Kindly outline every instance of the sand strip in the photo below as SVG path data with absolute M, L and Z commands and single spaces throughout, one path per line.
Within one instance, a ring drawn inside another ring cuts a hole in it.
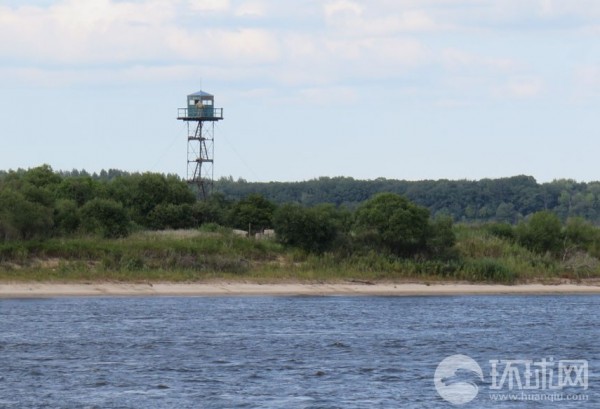
M 105 283 L 0 283 L 0 298 L 59 297 L 82 296 L 245 296 L 265 295 L 270 296 L 310 295 L 322 296 L 331 295 L 400 296 L 467 295 L 523 294 L 600 294 L 600 285 L 588 285 L 566 284 L 554 285 L 532 284 L 508 286 L 502 285 L 458 284 L 428 284 L 405 283 L 398 284 L 388 283 L 363 284 L 351 283 L 312 284 L 302 283 L 278 284 L 267 284 L 224 282 L 213 283 Z

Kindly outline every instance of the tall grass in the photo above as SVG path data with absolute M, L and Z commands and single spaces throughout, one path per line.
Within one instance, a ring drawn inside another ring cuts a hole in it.
M 21 281 L 31 280 L 46 281 L 104 281 L 108 280 L 134 282 L 155 281 L 195 281 L 217 279 L 253 281 L 257 282 L 294 281 L 328 282 L 335 281 L 419 281 L 442 280 L 512 284 L 520 282 L 600 277 L 600 261 L 586 254 L 564 263 L 549 256 L 532 253 L 507 237 L 501 238 L 480 227 L 457 225 L 455 229 L 457 240 L 455 257 L 448 259 L 403 259 L 384 252 L 369 250 L 348 254 L 335 251 L 319 255 L 307 254 L 296 249 L 286 248 L 273 241 L 250 239 L 236 236 L 227 230 L 213 226 L 209 229 L 199 230 L 152 232 L 138 232 L 125 239 L 102 239 L 94 237 L 80 237 L 32 241 L 0 243 L 0 280 Z
M 176 235 L 138 233 L 123 239 L 104 239 L 88 237 L 0 244 L 0 279 L 17 280 L 30 279 L 41 280 L 95 280 L 99 279 L 132 281 L 139 280 L 158 280 L 179 281 L 196 280 L 221 274 L 225 276 L 242 275 L 248 272 L 255 263 L 263 263 L 277 257 L 283 250 L 281 246 L 274 242 L 250 240 L 227 233 L 214 234 Z

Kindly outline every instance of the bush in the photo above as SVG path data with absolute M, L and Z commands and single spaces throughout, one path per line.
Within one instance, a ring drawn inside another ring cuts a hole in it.
M 81 208 L 82 224 L 83 229 L 87 232 L 101 235 L 106 238 L 126 237 L 129 233 L 130 225 L 130 220 L 122 204 L 110 199 L 101 199 L 97 198 L 88 202 Z
M 276 208 L 275 204 L 267 200 L 263 196 L 256 194 L 252 194 L 236 203 L 231 209 L 230 220 L 233 227 L 244 230 L 250 230 L 251 233 L 259 232 L 267 228 L 272 227 L 273 218 L 273 214 Z
M 85 177 L 67 178 L 62 180 L 62 182 L 58 185 L 56 194 L 60 198 L 74 200 L 78 206 L 82 206 L 87 202 L 100 194 L 100 182 L 94 181 L 91 177 L 87 176 Z
M 427 241 L 428 252 L 432 255 L 441 258 L 455 258 L 457 255 L 450 249 L 453 249 L 456 243 L 456 237 L 453 230 L 453 222 L 451 217 L 447 216 L 442 216 L 437 218 L 431 223 L 430 234 Z
M 211 194 L 207 200 L 196 202 L 193 206 L 194 217 L 198 220 L 200 224 L 211 223 L 215 223 L 222 226 L 228 225 L 228 215 L 232 205 L 231 201 L 225 199 L 224 195 L 218 192 Z M 247 229 L 247 225 L 246 227 L 243 229 Z
M 148 223 L 151 228 L 156 229 L 181 229 L 198 227 L 199 223 L 194 217 L 193 206 L 189 204 L 175 205 L 177 204 L 159 204 L 152 210 L 148 216 Z
M 11 240 L 41 238 L 48 236 L 53 224 L 52 209 L 41 204 L 27 200 L 22 194 L 11 189 L 6 189 L 0 192 L 0 239 L 5 240 Z
M 558 217 L 554 213 L 547 211 L 541 211 L 533 214 L 528 222 L 519 224 L 517 228 L 517 235 L 519 243 L 534 252 L 541 254 L 548 252 L 553 255 L 558 255 L 562 246 L 562 225 Z
M 566 259 L 570 256 L 578 252 L 585 251 L 593 252 L 597 244 L 600 240 L 598 229 L 581 218 L 570 218 L 567 222 L 565 228 L 565 234 L 563 259 Z
M 426 208 L 416 205 L 400 195 L 389 193 L 382 193 L 363 203 L 357 210 L 356 214 L 357 230 L 363 241 L 367 243 L 372 243 L 388 249 L 396 255 L 407 256 L 426 250 L 428 240 L 432 234 L 429 223 L 429 212 Z
M 109 184 L 109 190 L 110 196 L 115 198 L 121 202 L 129 211 L 133 220 L 140 225 L 148 227 L 152 227 L 153 220 L 149 217 L 150 213 L 159 205 L 165 205 L 169 204 L 178 205 L 188 204 L 192 205 L 195 201 L 194 195 L 188 187 L 185 182 L 173 177 L 165 177 L 164 175 L 153 173 L 145 173 L 143 174 L 136 174 L 125 177 L 119 177 Z
M 80 213 L 76 201 L 68 199 L 60 199 L 55 203 L 54 214 L 54 226 L 55 232 L 59 235 L 75 233 L 79 228 L 81 223 Z
M 287 245 L 298 247 L 308 252 L 320 253 L 330 248 L 337 235 L 337 228 L 335 223 L 335 219 L 330 216 L 329 212 L 330 208 L 305 208 L 295 204 L 287 204 L 280 207 L 275 213 L 273 220 L 275 231 L 280 242 Z
M 507 223 L 492 223 L 485 226 L 486 230 L 491 234 L 497 237 L 504 239 L 510 240 L 514 240 L 516 236 L 515 230 L 511 224 Z
M 222 233 L 230 230 L 228 229 L 223 227 L 218 224 L 213 222 L 208 222 L 210 223 L 205 223 L 200 226 L 199 230 L 203 232 L 210 233 L 218 233 L 218 232 Z

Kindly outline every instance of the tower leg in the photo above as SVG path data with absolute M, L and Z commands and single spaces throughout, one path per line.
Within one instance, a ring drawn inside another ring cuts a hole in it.
M 203 200 L 207 199 L 212 190 L 214 173 L 213 168 L 214 158 L 213 160 L 214 148 L 214 122 L 205 123 L 201 120 L 197 121 L 188 121 L 187 178 L 187 182 L 196 187 L 198 197 Z

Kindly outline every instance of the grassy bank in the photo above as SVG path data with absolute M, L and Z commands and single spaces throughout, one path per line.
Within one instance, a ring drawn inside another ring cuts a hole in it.
M 533 253 L 513 241 L 492 235 L 482 227 L 454 226 L 457 240 L 455 257 L 445 260 L 404 259 L 372 251 L 359 254 L 326 253 L 321 255 L 312 255 L 288 248 L 269 240 L 256 240 L 239 237 L 226 230 L 214 232 L 194 230 L 176 231 L 140 232 L 123 239 L 102 239 L 94 237 L 85 237 L 16 242 L 0 244 L 0 281 L 122 281 L 126 282 L 165 281 L 181 282 L 215 280 L 240 280 L 258 282 L 308 281 L 312 282 L 343 281 L 452 281 L 487 282 L 491 283 L 556 282 L 564 279 L 579 280 L 600 277 L 600 261 L 586 254 L 578 254 L 566 260 Z

